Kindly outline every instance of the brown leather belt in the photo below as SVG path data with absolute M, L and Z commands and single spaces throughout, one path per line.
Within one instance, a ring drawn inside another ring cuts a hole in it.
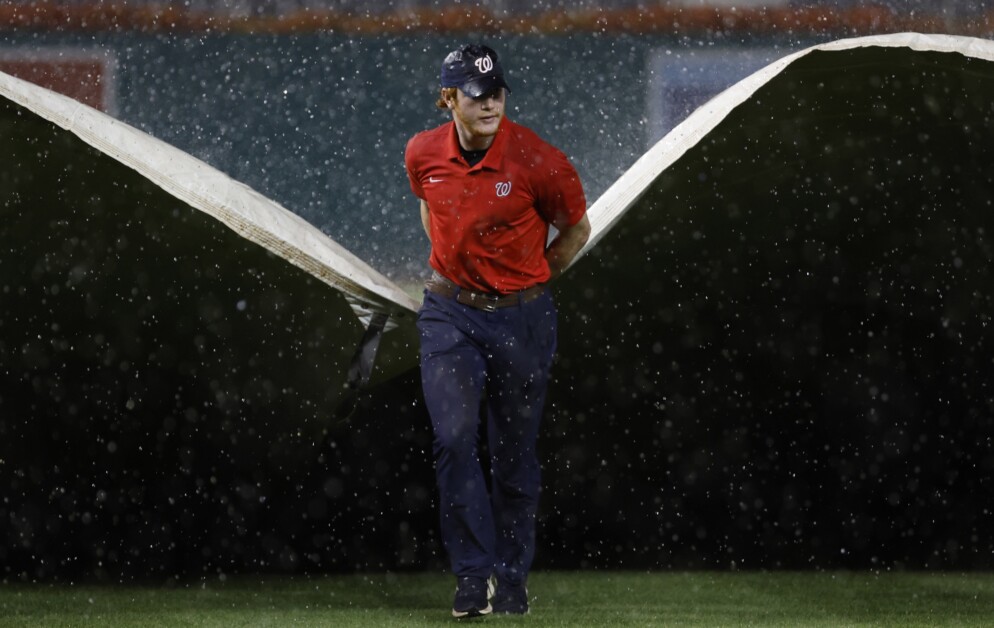
M 426 289 L 447 298 L 454 298 L 459 303 L 488 312 L 493 312 L 498 309 L 517 305 L 531 301 L 542 295 L 546 288 L 544 284 L 534 286 L 512 293 L 502 295 L 493 293 L 478 292 L 462 288 L 445 277 L 435 273 L 426 283 Z

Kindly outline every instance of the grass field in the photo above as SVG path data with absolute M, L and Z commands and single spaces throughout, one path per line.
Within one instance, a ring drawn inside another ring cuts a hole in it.
M 87 586 L 10 584 L 0 585 L 0 626 L 204 626 L 215 627 L 254 626 L 432 626 L 460 624 L 534 627 L 557 626 L 975 626 L 994 626 L 994 574 L 908 573 L 801 573 L 717 572 L 663 573 L 603 572 L 541 572 L 533 574 L 529 585 L 533 611 L 526 617 L 492 617 L 460 623 L 448 616 L 455 580 L 446 576 L 430 574 L 393 574 L 284 578 L 246 577 L 167 587 L 112 585 Z

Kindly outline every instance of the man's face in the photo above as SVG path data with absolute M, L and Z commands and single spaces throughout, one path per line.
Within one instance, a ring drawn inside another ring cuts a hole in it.
M 456 89 L 454 98 L 447 99 L 454 116 L 455 121 L 461 132 L 473 138 L 480 139 L 495 136 L 504 113 L 505 103 L 505 89 L 497 88 L 476 98 L 467 97 L 461 90 Z

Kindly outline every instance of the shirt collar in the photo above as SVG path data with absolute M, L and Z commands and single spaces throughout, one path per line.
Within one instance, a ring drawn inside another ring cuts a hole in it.
M 469 170 L 478 169 L 500 170 L 503 162 L 503 158 L 507 136 L 509 132 L 509 121 L 506 115 L 502 119 L 493 142 L 482 160 Z M 458 137 L 454 120 L 451 124 L 451 128 L 446 156 L 447 160 L 463 163 L 458 141 Z

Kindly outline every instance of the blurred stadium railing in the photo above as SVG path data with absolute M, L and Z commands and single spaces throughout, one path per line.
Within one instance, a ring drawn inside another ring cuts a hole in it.
M 131 0 L 119 3 L 82 0 L 42 3 L 31 0 L 7 0 L 12 4 L 28 5 L 47 4 L 66 6 L 122 5 L 184 8 L 190 10 L 234 15 L 285 14 L 303 10 L 320 11 L 339 11 L 353 13 L 384 13 L 415 10 L 442 10 L 454 7 L 462 9 L 485 9 L 497 14 L 532 14 L 555 10 L 564 11 L 635 9 L 649 9 L 661 7 L 704 8 L 734 8 L 746 9 L 784 7 L 796 8 L 827 7 L 837 9 L 871 6 L 886 7 L 901 12 L 915 10 L 937 13 L 982 13 L 989 10 L 982 1 L 946 0 L 880 0 L 873 2 L 861 0 L 587 0 L 478 0 L 471 2 L 456 0 L 187 0 L 183 2 L 164 2 L 160 0 Z
M 790 7 L 798 8 L 815 7 L 850 8 L 869 5 L 888 6 L 897 11 L 916 10 L 960 13 L 985 11 L 983 2 L 965 2 L 961 0 L 887 0 L 880 2 L 868 2 L 861 0 L 661 0 L 654 1 L 638 0 L 545 0 L 539 3 L 532 0 L 479 0 L 470 3 L 453 0 L 191 0 L 182 4 L 193 10 L 240 14 L 278 14 L 306 10 L 337 10 L 356 13 L 384 13 L 407 10 L 458 8 L 485 8 L 497 14 L 533 14 L 552 10 L 567 11 L 598 9 L 644 9 L 663 6 L 678 7 L 735 7 L 739 8 Z M 153 2 L 139 2 L 135 4 L 164 4 Z M 72 4 L 88 4 L 84 1 L 77 0 Z
M 848 35 L 913 30 L 978 35 L 994 34 L 994 9 L 987 0 L 697 0 L 496 0 L 461 1 L 457 0 L 190 0 L 180 1 L 130 0 L 123 2 L 72 0 L 62 2 L 31 0 L 7 0 L 0 4 L 0 30 L 221 30 L 283 32 L 328 30 L 341 32 L 380 33 L 486 31 L 533 33 L 578 31 L 679 33 L 696 31 L 779 32 L 841 32 Z

